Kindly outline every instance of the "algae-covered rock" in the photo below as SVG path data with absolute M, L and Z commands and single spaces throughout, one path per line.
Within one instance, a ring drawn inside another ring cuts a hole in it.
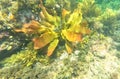
M 6 64 L 4 65 L 9 65 L 7 66 L 12 65 L 19 63 L 23 64 L 25 66 L 29 66 L 33 64 L 37 61 L 38 61 L 37 56 L 35 51 L 31 51 L 26 49 L 25 51 L 22 51 L 16 54 L 13 54 L 10 58 L 4 59 L 6 60 L 2 62 Z

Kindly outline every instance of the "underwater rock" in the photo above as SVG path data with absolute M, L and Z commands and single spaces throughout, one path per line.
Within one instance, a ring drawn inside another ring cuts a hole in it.
M 22 47 L 23 46 L 24 46 L 26 41 L 25 40 L 25 39 L 20 40 L 19 37 L 10 31 L 3 30 L 5 31 L 1 31 L 0 34 L 0 61 L 5 58 L 8 57 L 13 54 L 17 51 L 19 51 Z
M 90 51 L 96 56 L 100 57 L 101 58 L 105 58 L 106 54 L 108 54 L 108 52 L 110 48 L 111 46 L 112 48 L 111 44 L 112 46 L 113 40 L 111 38 L 107 37 L 106 36 L 104 40 L 99 40 L 93 41 L 93 43 L 91 47 L 90 46 Z
M 109 50 L 109 53 L 104 56 L 107 56 L 103 59 L 99 58 L 100 57 L 94 56 L 90 57 L 89 53 L 87 56 L 89 56 L 91 60 L 92 59 L 94 60 L 92 61 L 86 62 L 84 61 L 82 62 L 78 60 L 79 56 L 74 53 L 73 53 L 65 58 L 61 59 L 60 57 L 56 59 L 56 60 L 48 65 L 45 65 L 39 62 L 37 62 L 31 67 L 23 67 L 22 63 L 21 65 L 20 63 L 9 67 L 8 66 L 1 69 L 0 72 L 0 78 L 4 78 L 23 79 L 29 79 L 27 78 L 34 79 L 63 79 L 67 78 L 68 79 L 86 79 L 86 78 L 93 79 L 103 78 L 104 79 L 108 79 L 112 78 L 113 79 L 117 77 L 119 79 L 120 75 L 118 74 L 119 72 L 118 70 L 120 69 L 119 64 L 120 66 L 119 60 L 112 54 L 116 52 L 117 51 L 113 51 Z M 66 56 L 64 52 L 62 56 Z M 71 60 L 72 58 L 72 62 Z M 76 60 L 73 60 L 74 59 Z
M 93 26 L 95 29 L 99 29 L 103 27 L 103 24 L 101 22 L 97 21 L 95 21 Z
M 18 1 L 7 0 L 4 0 L 0 1 L 0 9 L 1 7 L 0 14 L 0 61 L 1 61 L 5 58 L 10 56 L 23 48 L 21 47 L 24 46 L 26 44 L 25 41 L 26 43 L 25 38 L 26 40 L 25 36 L 18 34 L 17 34 L 13 32 L 13 28 L 20 26 L 20 21 L 21 23 L 20 19 L 18 23 L 17 21 L 18 21 L 16 14 L 17 15 L 19 7 L 18 5 Z M 22 39 L 19 39 L 19 37 L 22 37 Z

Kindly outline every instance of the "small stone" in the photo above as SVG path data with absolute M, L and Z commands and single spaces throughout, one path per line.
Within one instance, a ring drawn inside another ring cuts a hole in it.
M 8 37 L 11 38 L 13 38 L 13 36 Z
M 13 49 L 12 48 L 12 46 L 10 46 L 6 49 L 9 50 Z

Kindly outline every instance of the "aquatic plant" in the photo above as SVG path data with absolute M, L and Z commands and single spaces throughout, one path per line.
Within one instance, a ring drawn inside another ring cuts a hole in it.
M 2 62 L 6 65 L 11 65 L 9 66 L 14 65 L 17 63 L 22 64 L 24 66 L 30 66 L 34 64 L 35 62 L 39 61 L 39 58 L 37 58 L 37 52 L 34 50 L 30 50 L 26 49 L 28 50 L 23 50 L 19 52 L 18 53 L 13 55 L 9 58 L 7 58 Z
M 84 17 L 88 18 L 91 17 L 89 18 L 94 17 L 95 17 L 99 16 L 102 12 L 101 7 L 100 9 L 100 5 L 99 7 L 95 2 L 95 0 L 83 0 L 80 4 L 82 11 Z
M 73 50 L 74 45 L 79 42 L 81 42 L 84 34 L 89 34 L 90 32 L 90 31 L 87 26 L 88 26 L 87 22 L 82 19 L 83 18 L 82 16 L 81 7 L 78 5 L 76 9 L 73 10 L 75 11 L 69 11 L 64 8 L 61 8 L 61 14 L 57 13 L 57 11 L 53 10 L 54 12 L 54 14 L 52 14 L 48 13 L 46 9 L 47 9 L 43 4 L 42 0 L 40 0 L 40 5 L 39 5 L 41 9 L 40 16 L 41 20 L 39 21 L 33 20 L 28 23 L 23 24 L 23 27 L 20 29 L 13 29 L 17 32 L 22 32 L 26 34 L 31 35 L 31 34 L 33 35 L 33 39 L 32 40 L 34 43 L 34 49 L 41 49 L 47 47 L 47 56 L 51 56 L 54 51 L 60 43 L 64 43 L 65 46 L 67 51 L 69 52 L 67 53 L 71 53 Z

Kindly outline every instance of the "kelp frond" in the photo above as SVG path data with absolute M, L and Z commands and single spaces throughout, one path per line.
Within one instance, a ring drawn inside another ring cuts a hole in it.
M 23 27 L 20 29 L 15 29 L 16 32 L 22 32 L 28 34 L 38 34 L 38 36 L 33 38 L 32 41 L 33 39 L 34 45 L 34 49 L 41 49 L 47 46 L 47 51 L 46 49 L 47 56 L 51 56 L 54 51 L 57 47 L 59 43 L 59 42 L 63 42 L 62 40 L 66 41 L 65 42 L 65 44 L 64 44 L 68 53 L 71 53 L 73 51 L 73 47 L 71 43 L 74 43 L 81 42 L 84 34 L 89 34 L 90 32 L 90 30 L 86 27 L 88 26 L 87 21 L 85 24 L 83 21 L 82 12 L 80 7 L 79 6 L 75 9 L 73 10 L 75 11 L 69 11 L 64 8 L 61 9 L 61 14 L 59 15 L 53 15 L 49 13 L 46 9 L 46 8 L 43 4 L 42 0 L 40 0 L 40 6 L 41 10 L 40 14 L 41 20 L 39 21 L 32 20 L 31 22 L 23 24 Z M 56 11 L 55 11 L 56 13 L 58 12 Z

